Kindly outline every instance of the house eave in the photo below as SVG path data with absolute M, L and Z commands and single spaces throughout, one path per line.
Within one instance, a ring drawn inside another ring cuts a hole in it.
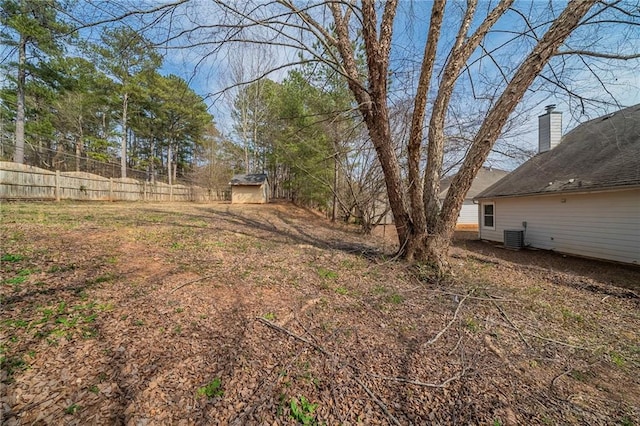
M 568 189 L 557 191 L 548 192 L 542 191 L 523 193 L 516 194 L 496 195 L 478 196 L 474 198 L 474 201 L 479 201 L 492 199 L 509 198 L 518 198 L 538 196 L 555 196 L 569 194 L 573 195 L 588 194 L 607 192 L 618 192 L 636 189 L 640 189 L 640 183 L 637 184 L 590 188 L 586 189 L 582 188 Z

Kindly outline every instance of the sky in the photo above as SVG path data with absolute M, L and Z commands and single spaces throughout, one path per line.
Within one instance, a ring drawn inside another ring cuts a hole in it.
M 622 107 L 640 103 L 640 76 L 631 63 L 622 63 L 614 68 L 600 59 L 586 58 L 584 64 L 575 61 L 568 64 L 566 57 L 556 58 L 543 73 L 546 78 L 561 74 L 565 75 L 566 89 L 579 93 L 585 100 L 584 105 L 544 79 L 537 79 L 517 112 L 523 120 L 518 142 L 533 150 L 537 145 L 537 116 L 543 113 L 545 105 L 554 104 L 565 113 L 564 126 L 566 132 L 579 123 Z M 470 65 L 468 74 L 474 77 L 462 76 L 455 89 L 463 96 L 468 96 L 473 88 L 476 97 L 469 107 L 471 112 L 481 112 L 487 109 L 483 97 L 495 94 L 495 84 L 501 80 L 503 70 L 508 76 L 514 71 L 519 59 L 531 49 L 532 35 L 540 36 L 549 25 L 548 18 L 550 13 L 560 14 L 565 2 L 517 2 L 527 19 L 512 11 L 500 19 L 486 41 L 486 49 L 500 48 L 494 55 L 495 61 L 501 61 L 501 71 L 486 57 Z M 394 31 L 391 70 L 398 84 L 390 89 L 391 102 L 411 99 L 427 32 L 431 1 L 400 1 Z M 247 56 L 252 52 L 223 48 L 215 57 L 202 58 L 203 51 L 169 51 L 164 68 L 189 80 L 193 88 L 207 99 L 223 130 L 228 128 L 228 104 L 219 94 L 229 83 L 227 62 L 239 54 Z M 640 44 L 640 29 L 623 35 L 616 26 L 604 26 L 611 32 L 604 38 L 587 27 L 568 41 L 568 48 L 609 48 L 615 45 L 620 52 L 629 53 Z M 455 36 L 454 30 L 463 11 L 460 2 L 449 2 L 444 29 L 441 39 L 440 56 L 444 57 Z M 273 67 L 296 58 L 291 49 L 274 49 L 270 53 L 274 58 Z M 472 25 L 472 31 L 496 2 L 480 2 L 476 18 Z M 218 12 L 211 11 L 208 17 L 207 6 L 198 9 L 198 23 L 210 23 Z M 514 32 L 522 28 L 526 21 L 534 28 L 527 36 L 514 40 Z M 278 82 L 285 74 L 283 69 L 268 76 Z M 603 86 L 598 79 L 587 67 L 591 67 L 607 83 Z M 604 100 L 608 105 L 597 105 L 589 99 Z M 555 11 L 549 10 L 549 3 L 555 7 Z

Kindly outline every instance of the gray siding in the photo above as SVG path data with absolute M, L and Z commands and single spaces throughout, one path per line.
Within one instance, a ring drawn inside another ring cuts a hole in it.
M 499 198 L 482 202 L 495 202 L 495 231 L 480 227 L 480 239 L 503 242 L 503 230 L 508 229 L 523 229 L 522 222 L 527 221 L 525 244 L 537 248 L 590 257 L 629 263 L 640 264 L 640 189 L 622 191 L 572 195 L 570 194 L 513 198 Z

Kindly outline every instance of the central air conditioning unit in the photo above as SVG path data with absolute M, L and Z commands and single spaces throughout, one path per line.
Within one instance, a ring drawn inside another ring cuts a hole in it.
M 524 248 L 524 230 L 504 230 L 504 244 L 505 248 L 510 249 L 518 250 Z

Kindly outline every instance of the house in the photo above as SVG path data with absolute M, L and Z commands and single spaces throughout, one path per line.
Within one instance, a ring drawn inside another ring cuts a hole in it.
M 231 190 L 231 204 L 261 204 L 269 202 L 269 184 L 266 174 L 237 174 L 239 175 L 234 175 L 230 182 Z
M 508 246 L 519 245 L 577 255 L 640 265 L 640 104 L 583 123 L 561 138 L 562 115 L 551 106 L 539 118 L 539 153 L 507 176 L 476 196 L 480 206 L 480 239 L 501 242 Z
M 473 201 L 474 197 L 507 175 L 508 172 L 488 167 L 483 167 L 478 172 L 477 176 L 475 177 L 463 203 L 456 225 L 456 229 L 467 229 L 478 230 L 478 205 Z M 449 189 L 453 176 L 441 180 L 440 186 L 441 190 L 439 197 L 441 203 L 443 202 Z

